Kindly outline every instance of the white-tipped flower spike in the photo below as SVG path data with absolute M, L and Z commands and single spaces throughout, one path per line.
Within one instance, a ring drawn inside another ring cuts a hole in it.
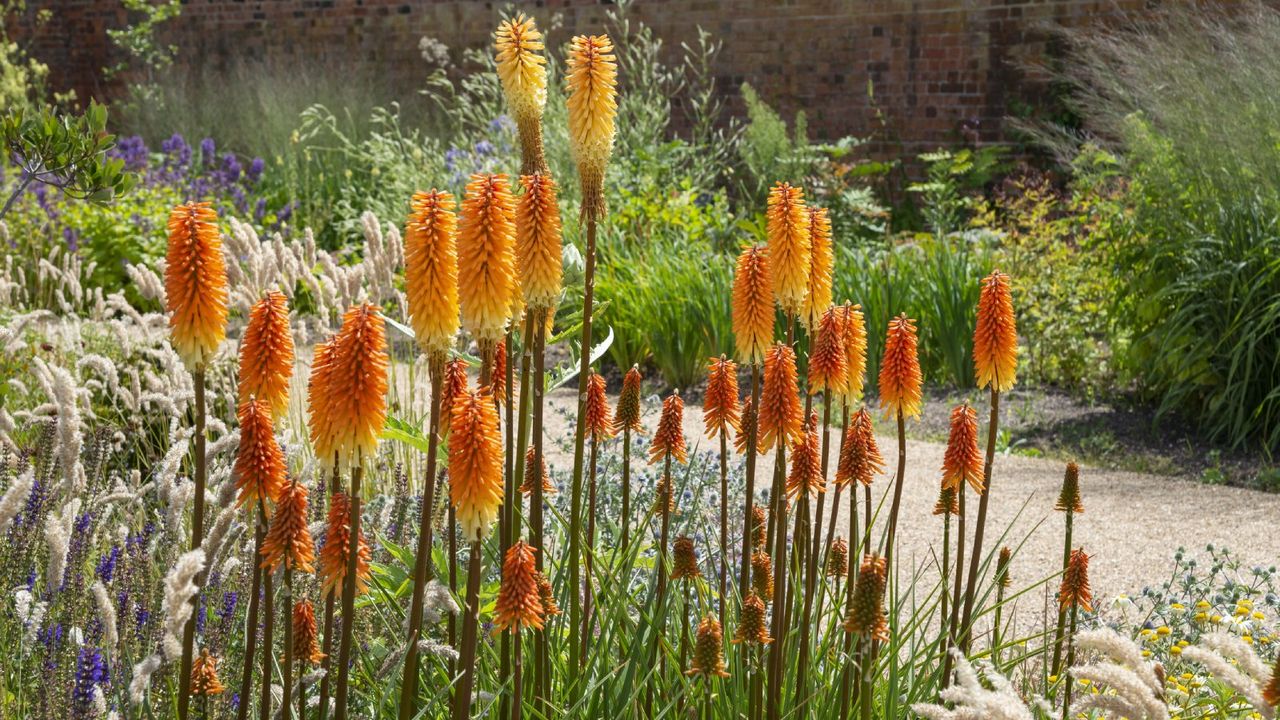
M 606 35 L 594 36 L 579 35 L 572 39 L 567 60 L 568 120 L 571 149 L 579 172 L 582 191 L 582 215 L 584 219 L 599 220 L 604 217 L 603 175 L 613 148 L 617 110 L 617 68 L 611 40 Z

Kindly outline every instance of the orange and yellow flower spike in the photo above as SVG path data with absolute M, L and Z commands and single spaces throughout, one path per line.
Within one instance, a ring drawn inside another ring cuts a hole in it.
M 812 332 L 817 326 L 826 310 L 832 303 L 832 290 L 834 267 L 834 252 L 832 236 L 832 228 L 827 209 L 819 207 L 808 207 L 807 212 L 809 223 L 810 249 L 810 266 L 808 276 L 808 287 L 801 320 L 806 330 Z
M 852 407 L 863 398 L 866 370 L 867 335 L 864 316 L 860 306 L 846 302 L 841 308 L 842 326 L 844 336 L 842 344 L 846 355 L 846 365 L 845 382 L 839 393 L 839 399 Z
M 458 238 L 459 292 L 463 327 L 484 347 L 487 343 L 491 347 L 503 336 L 520 292 L 515 267 L 515 201 L 506 175 L 472 175 L 466 187 Z
M 459 302 L 456 203 L 451 193 L 433 190 L 415 193 L 411 201 L 411 211 L 406 223 L 404 242 L 405 268 L 405 288 L 410 320 L 417 344 L 429 358 L 442 358 L 453 347 L 459 327 Z
M 295 482 L 287 485 L 281 493 L 262 547 L 261 567 L 273 572 L 283 564 L 287 568 L 304 572 L 313 572 L 314 546 L 308 527 L 308 492 L 304 484 Z
M 330 498 L 330 505 L 326 520 L 324 542 L 320 551 L 318 573 L 320 577 L 323 593 L 340 596 L 347 570 L 347 553 L 350 546 L 351 521 L 351 503 L 345 492 L 334 492 Z M 367 593 L 367 586 L 370 574 L 371 550 L 367 543 L 363 530 L 359 533 L 356 563 L 356 595 Z
M 869 554 L 862 559 L 859 574 L 856 581 L 851 605 L 844 624 L 845 631 L 886 643 L 890 638 L 888 625 L 884 610 L 884 597 L 887 586 L 887 560 L 879 555 Z
M 701 676 L 705 678 L 715 677 L 726 678 L 730 676 L 726 669 L 723 657 L 722 636 L 722 630 L 719 622 L 713 614 L 708 613 L 700 622 L 697 631 L 693 655 L 692 668 L 684 673 L 689 676 Z
M 1068 563 L 1063 576 L 1059 594 L 1060 608 L 1065 609 L 1072 607 L 1078 607 L 1088 612 L 1092 611 L 1091 601 L 1092 597 L 1088 574 L 1089 556 L 1085 554 L 1082 548 L 1071 550 Z
M 739 361 L 748 365 L 762 363 L 766 352 L 773 341 L 775 310 L 772 296 L 773 290 L 768 254 L 764 247 L 752 246 L 743 250 L 737 261 L 732 292 L 732 321 L 736 350 Z
M 168 222 L 169 234 L 165 273 L 166 302 L 173 347 L 189 371 L 201 369 L 213 355 L 226 335 L 228 289 L 225 263 L 216 215 L 209 202 L 194 202 L 173 207 Z
M 978 495 L 984 493 L 983 461 L 978 442 L 978 425 L 976 411 L 966 403 L 953 409 L 950 418 L 950 429 L 942 469 L 943 474 L 942 483 L 944 487 L 953 491 L 959 491 L 961 482 L 967 482 Z
M 915 321 L 903 314 L 890 321 L 879 378 L 881 408 L 886 410 L 886 417 L 891 417 L 900 412 L 904 418 L 920 416 L 922 402 L 922 377 L 917 355 L 917 339 Z
M 331 375 L 328 382 L 330 417 L 334 434 L 334 446 L 343 467 L 360 459 L 371 460 L 375 457 L 378 439 L 385 424 L 387 408 L 386 402 L 388 361 L 384 321 L 377 307 L 371 304 L 352 306 L 345 314 L 342 327 L 333 342 L 334 352 Z
M 240 442 L 234 468 L 238 493 L 237 506 L 251 506 L 259 502 L 275 502 L 282 492 L 285 484 L 286 472 L 284 455 L 275 438 L 270 410 L 266 403 L 252 397 L 239 405 L 237 414 L 240 426 Z
M 680 463 L 687 463 L 687 448 L 682 426 L 684 403 L 677 390 L 664 400 L 658 428 L 650 447 L 649 464 L 655 464 L 668 456 Z M 669 486 L 666 491 L 671 492 Z
M 799 440 L 792 445 L 791 468 L 786 480 L 785 488 L 788 498 L 794 499 L 804 495 L 812 495 L 826 491 L 821 469 L 821 458 L 819 440 L 817 430 L 817 416 L 814 412 L 805 424 L 804 430 Z
M 508 108 L 517 125 L 522 151 L 522 173 L 530 174 L 547 170 L 543 150 L 541 121 L 547 97 L 546 59 L 540 53 L 544 48 L 542 37 L 532 18 L 520 13 L 513 18 L 503 19 L 495 33 L 496 65 Z
M 774 296 L 778 305 L 787 316 L 798 319 L 803 316 L 808 289 L 811 264 L 810 224 L 802 189 L 781 181 L 772 188 L 768 197 L 766 218 L 769 260 Z
M 592 370 L 588 378 L 587 395 L 585 406 L 587 430 L 597 442 L 613 437 L 613 422 L 611 418 L 604 377 Z
M 791 347 L 780 341 L 771 347 L 765 356 L 764 369 L 764 379 L 758 418 L 759 449 L 762 453 L 774 447 L 777 442 L 792 443 L 801 437 L 803 420 L 799 394 L 795 352 Z
M 736 363 L 722 355 L 718 358 L 710 358 L 708 366 L 708 381 L 703 403 L 704 423 L 707 437 L 714 440 L 722 436 L 728 436 L 729 430 L 739 430 L 741 418 L 741 408 Z
M 534 555 L 536 550 L 522 540 L 512 545 L 506 552 L 502 569 L 501 581 L 493 621 L 495 635 L 509 628 L 513 633 L 523 629 L 542 629 L 544 621 L 544 609 L 541 601 Z
M 594 36 L 580 35 L 572 39 L 567 58 L 568 122 L 571 150 L 580 176 L 583 219 L 603 220 L 605 212 L 603 185 L 604 172 L 613 148 L 617 110 L 617 68 L 611 40 L 607 35 Z
M 559 302 L 563 279 L 562 256 L 562 229 L 557 197 L 557 185 L 548 174 L 522 175 L 521 180 L 524 191 L 518 201 L 516 211 L 516 230 L 519 279 L 525 303 L 531 311 L 553 310 Z
M 990 385 L 997 393 L 1009 390 L 1016 383 L 1017 347 L 1017 330 L 1008 276 L 997 270 L 984 279 L 980 295 L 974 341 L 974 358 L 977 384 L 980 388 Z
M 467 542 L 481 541 L 487 535 L 503 501 L 503 452 L 502 441 L 498 428 L 498 416 L 492 397 L 483 389 L 464 393 L 455 400 L 452 410 L 450 437 L 450 497 L 455 509 L 456 518 Z
M 642 433 L 640 399 L 642 378 L 637 366 L 633 366 L 624 377 L 623 384 L 614 415 L 613 431 L 616 435 L 624 430 L 628 430 L 634 433 Z
M 254 395 L 268 404 L 274 421 L 282 418 L 288 409 L 290 379 L 292 374 L 294 359 L 294 342 L 290 331 L 288 301 L 284 294 L 277 291 L 269 291 L 251 307 L 249 320 L 241 340 L 238 396 L 241 404 Z
M 315 457 L 325 471 L 331 473 L 334 469 L 336 453 L 335 435 L 333 430 L 330 386 L 336 354 L 335 338 L 331 337 L 327 340 L 317 344 L 314 349 L 310 376 L 308 380 L 308 427 L 310 440 Z
M 844 324 L 844 314 L 841 308 L 833 306 L 824 311 L 818 323 L 811 356 L 809 361 L 808 386 L 809 394 L 825 393 L 833 399 L 844 391 L 847 385 L 848 359 L 844 346 L 845 329 Z
M 293 651 L 295 658 L 304 663 L 318 664 L 326 657 L 319 647 L 317 627 L 312 603 L 308 600 L 300 600 L 294 603 L 292 611 Z
M 848 487 L 853 481 L 870 486 L 876 474 L 884 471 L 885 463 L 876 443 L 871 415 L 865 408 L 861 408 L 852 417 L 841 448 L 836 478 L 836 483 L 842 487 Z

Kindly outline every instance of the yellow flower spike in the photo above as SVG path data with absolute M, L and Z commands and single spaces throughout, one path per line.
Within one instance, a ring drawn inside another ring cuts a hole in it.
M 769 260 L 775 300 L 784 313 L 793 318 L 800 318 L 804 311 L 808 289 L 811 259 L 811 241 L 809 233 L 809 220 L 801 189 L 781 181 L 772 188 L 768 197 L 766 218 Z
M 194 202 L 173 207 L 168 222 L 169 233 L 165 273 L 166 303 L 173 347 L 189 371 L 201 369 L 213 355 L 225 336 L 227 317 L 228 285 L 221 240 L 217 225 L 217 215 L 208 202 Z
M 458 261 L 459 293 L 463 326 L 481 345 L 494 344 L 503 337 L 519 291 L 515 262 L 515 201 L 506 175 L 472 175 L 466 189 L 458 235 Z
M 886 418 L 892 418 L 898 411 L 906 418 L 920 416 L 922 401 L 922 377 L 917 355 L 917 339 L 915 321 L 903 314 L 890 321 L 881 366 L 879 378 L 881 408 L 886 410 Z
M 503 501 L 503 450 L 496 408 L 488 391 L 466 392 L 456 399 L 452 411 L 450 438 L 450 495 L 464 538 L 469 541 L 482 540 L 488 533 Z
M 508 108 L 517 125 L 522 149 L 522 174 L 529 174 L 547 171 L 543 149 L 541 120 L 547 97 L 546 59 L 540 53 L 544 48 L 542 37 L 532 18 L 520 13 L 513 18 L 503 19 L 495 33 L 496 65 Z
M 832 303 L 832 289 L 834 266 L 834 252 L 832 240 L 832 228 L 827 209 L 819 207 L 808 207 L 807 211 L 809 223 L 810 249 L 810 266 L 808 276 L 808 286 L 801 319 L 805 329 L 811 332 L 817 327 L 825 311 Z
M 442 357 L 453 347 L 459 327 L 459 302 L 456 203 L 451 193 L 433 190 L 414 194 L 404 236 L 405 286 L 409 314 L 417 344 L 428 357 Z
M 1009 277 L 997 270 L 984 279 L 979 301 L 973 353 L 978 387 L 992 386 L 995 391 L 1003 392 L 1011 388 L 1016 382 L 1017 348 L 1017 332 L 1010 287 Z
M 334 446 L 343 467 L 360 459 L 370 461 L 375 457 L 378 440 L 386 419 L 387 372 L 388 364 L 384 321 L 377 307 L 371 304 L 355 305 L 345 313 L 342 327 L 334 340 L 334 356 L 329 384 L 329 406 L 334 435 Z
M 832 306 L 826 309 L 818 323 L 809 362 L 808 383 L 808 391 L 810 395 L 825 393 L 831 397 L 841 392 L 847 386 L 848 358 L 844 346 L 844 317 L 840 308 Z
M 288 301 L 284 294 L 277 291 L 269 291 L 251 307 L 250 316 L 241 341 L 238 396 L 242 403 L 254 395 L 268 404 L 273 420 L 280 420 L 288 410 L 290 380 L 294 361 L 294 345 L 289 326 Z
M 846 354 L 846 366 L 845 383 L 837 397 L 851 407 L 861 400 L 864 389 L 866 369 L 867 334 L 864 317 L 860 306 L 846 302 L 841 309 L 844 336 L 842 344 Z
M 962 482 L 967 482 L 974 491 L 980 495 L 984 492 L 983 473 L 983 459 L 978 442 L 978 424 L 976 411 L 966 403 L 954 408 L 951 414 L 950 430 L 942 467 L 943 477 L 943 486 L 954 491 L 958 491 Z
M 553 309 L 558 304 L 562 288 L 562 230 L 557 198 L 557 185 L 548 174 L 522 175 L 521 180 L 524 191 L 517 202 L 516 217 L 516 233 L 519 278 L 526 306 L 532 311 Z
M 775 316 L 769 261 L 765 247 L 754 246 L 744 249 L 737 261 L 732 292 L 732 323 L 738 360 L 745 364 L 758 364 L 763 362 L 765 354 L 773 340 Z
M 592 220 L 602 220 L 605 213 L 603 186 L 604 173 L 613 148 L 617 110 L 617 68 L 611 40 L 605 35 L 595 36 L 579 35 L 572 39 L 567 57 L 568 125 L 571 149 L 580 177 L 582 201 L 582 218 Z

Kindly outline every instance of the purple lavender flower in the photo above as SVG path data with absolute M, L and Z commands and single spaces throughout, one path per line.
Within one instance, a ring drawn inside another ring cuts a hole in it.
M 216 147 L 215 142 L 212 138 L 206 137 L 200 142 L 201 156 L 201 164 L 207 167 L 211 165 L 215 158 Z
M 170 138 L 162 142 L 161 147 L 162 152 L 169 157 L 166 162 L 173 161 L 176 166 L 184 167 L 190 164 L 192 153 L 191 147 L 186 142 L 181 134 L 174 133 Z
M 93 701 L 94 687 L 101 685 L 106 685 L 109 681 L 109 670 L 100 651 L 95 648 L 85 646 L 80 649 L 77 661 L 73 691 L 73 707 L 74 717 L 89 717 Z
M 474 147 L 474 152 L 478 155 L 482 157 L 488 156 L 494 154 L 494 147 L 492 143 L 487 140 L 479 140 Z
M 257 183 L 261 177 L 265 167 L 265 163 L 261 157 L 255 157 L 251 162 L 246 172 L 247 180 L 252 183 Z
M 119 545 L 115 543 L 101 558 L 96 567 L 95 573 L 100 580 L 105 584 L 111 583 L 113 577 L 121 554 L 121 549 Z
M 62 234 L 65 243 L 69 251 L 75 252 L 78 250 L 80 237 L 79 233 L 76 229 L 69 227 L 64 227 Z
M 125 169 L 133 171 L 141 171 L 147 167 L 149 156 L 149 152 L 144 140 L 140 135 L 134 135 L 121 138 L 117 141 L 116 147 L 108 152 L 109 156 L 123 160 L 125 165 Z

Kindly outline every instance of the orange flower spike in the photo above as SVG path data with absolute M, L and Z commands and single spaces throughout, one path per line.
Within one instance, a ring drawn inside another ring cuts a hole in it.
M 491 378 L 491 392 L 499 406 L 505 405 L 506 397 L 506 372 L 508 356 L 505 338 L 497 343 L 495 348 Z
M 560 615 L 561 611 L 555 600 L 554 591 L 548 578 L 541 571 L 535 571 L 538 591 L 540 601 L 544 610 L 544 617 L 550 617 Z
M 459 301 L 456 203 L 451 193 L 434 190 L 414 193 L 404 236 L 405 288 L 411 325 L 418 345 L 428 357 L 443 357 L 453 345 L 459 328 Z
M 722 634 L 721 626 L 715 616 L 709 613 L 700 622 L 696 636 L 692 666 L 685 674 L 689 676 L 717 677 L 726 678 L 730 676 L 726 670 L 723 657 Z
M 333 396 L 329 389 L 336 355 L 336 345 L 333 338 L 315 345 L 310 376 L 308 382 L 308 426 L 311 445 L 315 456 L 327 472 L 331 472 L 336 452 L 332 421 L 332 406 Z
M 469 385 L 467 372 L 468 362 L 460 357 L 446 362 L 444 370 L 444 378 L 441 391 L 441 418 L 452 418 L 452 408 L 456 400 L 468 391 Z M 449 422 L 441 422 L 441 435 L 447 435 L 449 428 Z
M 842 308 L 842 329 L 844 335 L 842 345 L 846 354 L 846 366 L 845 383 L 840 393 L 844 402 L 852 406 L 863 398 L 866 369 L 867 335 L 864 316 L 859 305 L 847 303 Z
M 535 467 L 535 447 L 530 444 L 525 455 L 525 472 L 523 481 L 519 491 L 526 496 L 532 494 L 536 481 L 541 484 L 544 495 L 555 494 L 558 490 L 551 482 L 548 474 L 545 457 L 541 458 L 542 462 Z
M 526 305 L 532 310 L 552 310 L 559 302 L 563 281 L 562 258 L 562 230 L 557 198 L 557 185 L 548 174 L 535 174 L 520 177 L 524 190 L 518 201 L 516 212 L 516 230 L 519 279 Z
M 615 435 L 621 433 L 624 429 L 636 433 L 642 433 L 640 400 L 641 390 L 641 376 L 638 366 L 634 365 L 624 376 L 623 384 L 614 415 L 613 430 Z
M 858 482 L 864 485 L 870 485 L 876 474 L 884 472 L 885 462 L 876 443 L 871 416 L 865 408 L 861 408 L 852 417 L 842 445 L 837 469 L 836 482 L 842 487 L 848 487 L 851 482 Z
M 592 438 L 598 442 L 613 437 L 613 422 L 610 416 L 610 410 L 606 390 L 606 384 L 603 376 L 592 370 L 589 376 L 588 381 L 586 404 L 586 417 L 587 429 L 591 434 Z
M 502 439 L 498 429 L 498 417 L 492 399 L 486 391 L 466 392 L 457 399 L 452 410 L 450 441 L 450 497 L 455 508 L 457 520 L 467 541 L 478 541 L 486 537 L 503 501 L 503 452 Z
M 791 466 L 786 483 L 787 497 L 794 499 L 806 494 L 815 494 L 825 491 L 821 468 L 820 446 L 816 429 L 817 419 L 815 412 L 806 424 L 800 440 L 795 443 L 792 449 Z
M 359 456 L 368 461 L 374 458 L 379 437 L 385 423 L 387 409 L 386 398 L 388 385 L 387 376 L 388 361 L 384 321 L 377 307 L 371 304 L 355 305 L 345 313 L 342 327 L 335 339 L 335 353 L 329 387 L 332 426 L 334 430 L 335 448 L 340 457 L 340 463 L 349 463 Z
M 825 575 L 828 577 L 845 577 L 848 573 L 848 545 L 846 541 L 843 537 L 837 537 L 831 546 L 825 569 Z
M 954 516 L 959 514 L 958 494 L 955 489 L 949 487 L 944 484 L 940 488 L 939 495 L 932 512 L 933 515 L 950 515 Z
M 773 282 L 773 293 L 778 305 L 785 314 L 793 318 L 801 318 L 805 309 L 811 262 L 811 241 L 809 231 L 809 219 L 801 189 L 781 181 L 771 189 L 767 202 L 766 225 L 770 269 Z
M 674 543 L 673 562 L 673 567 L 671 575 L 671 580 L 694 579 L 702 577 L 697 561 L 693 539 L 683 535 L 676 538 Z
M 1280 658 L 1277 658 L 1272 674 L 1268 683 L 1263 689 L 1263 697 L 1265 702 L 1274 707 L 1280 707 Z
M 804 303 L 804 310 L 801 320 L 806 329 L 810 331 L 817 327 L 823 315 L 832 302 L 832 290 L 834 266 L 834 250 L 832 240 L 832 228 L 827 209 L 818 207 L 808 207 L 807 211 L 809 226 L 810 246 L 810 267 L 808 275 L 808 288 Z
M 983 460 L 978 441 L 978 424 L 976 411 L 966 403 L 953 409 L 950 418 L 950 430 L 942 468 L 942 483 L 944 487 L 955 491 L 959 490 L 961 482 L 967 482 L 980 496 L 984 491 Z
M 771 557 L 765 550 L 756 550 L 751 557 L 751 582 L 754 593 L 767 601 L 774 596 L 774 586 Z
M 977 384 L 981 388 L 990 385 L 995 391 L 1002 392 L 1009 390 L 1016 383 L 1017 347 L 1017 330 L 1008 276 L 996 270 L 983 280 L 979 301 L 974 339 L 974 358 Z
M 737 355 L 740 362 L 748 365 L 761 363 L 773 340 L 775 314 L 770 266 L 766 248 L 754 246 L 745 249 L 738 258 L 732 290 L 732 324 Z
M 594 36 L 580 35 L 572 38 L 566 64 L 567 104 L 570 147 L 580 178 L 583 219 L 601 220 L 605 215 L 603 187 L 604 172 L 613 150 L 617 109 L 617 67 L 611 40 L 607 35 Z
M 240 403 L 255 395 L 269 405 L 273 419 L 278 421 L 288 410 L 289 388 L 294 362 L 294 345 L 289 326 L 289 312 L 287 299 L 284 294 L 277 291 L 269 291 L 251 307 L 250 316 L 240 345 L 239 368 L 240 375 L 238 393 Z
M 191 672 L 190 692 L 191 696 L 209 696 L 222 694 L 225 690 L 217 674 L 217 659 L 210 654 L 207 648 L 201 650 L 200 655 L 193 660 Z
M 861 562 L 859 574 L 855 583 L 853 601 L 845 620 L 844 627 L 845 631 L 869 637 L 883 643 L 888 642 L 890 638 L 887 621 L 884 611 L 884 597 L 887 586 L 887 568 L 885 558 L 878 555 L 865 555 Z
M 1079 483 L 1079 466 L 1074 462 L 1069 462 L 1066 467 L 1060 494 L 1055 505 L 1056 511 L 1080 514 L 1084 512 Z
M 762 549 L 766 543 L 767 535 L 767 517 L 764 508 L 757 504 L 752 504 L 752 511 L 751 534 L 752 532 L 751 543 L 753 549 Z
M 467 185 L 458 235 L 458 254 L 459 291 L 463 327 L 482 344 L 497 342 L 503 335 L 520 294 L 516 273 L 515 250 L 515 201 L 506 175 L 475 174 Z
M 285 486 L 277 503 L 262 549 L 261 567 L 273 572 L 283 564 L 287 568 L 304 572 L 312 572 L 315 558 L 313 541 L 308 529 L 308 492 L 305 485 L 295 482 Z
M 655 464 L 669 455 L 680 463 L 687 463 L 686 441 L 683 432 L 683 417 L 684 403 L 677 390 L 664 400 L 658 428 L 650 448 L 649 464 Z
M 920 416 L 922 402 L 922 377 L 917 355 L 917 339 L 915 321 L 903 314 L 890 321 L 879 377 L 881 408 L 886 410 L 886 417 L 891 418 L 899 412 L 906 418 Z
M 285 484 L 286 472 L 284 455 L 275 438 L 270 410 L 266 403 L 251 397 L 240 405 L 238 412 L 240 428 L 240 441 L 234 468 L 238 493 L 237 506 L 252 505 L 261 501 L 274 503 L 282 492 Z
M 508 108 L 517 125 L 521 143 L 524 173 L 545 170 L 543 150 L 541 121 L 547 97 L 546 59 L 540 53 L 544 48 L 541 35 L 532 19 L 520 12 L 513 18 L 503 19 L 495 33 L 496 65 Z
M 802 432 L 802 411 L 799 396 L 795 351 L 789 346 L 780 342 L 771 347 L 765 357 L 763 385 L 758 418 L 759 446 L 761 452 L 769 450 L 778 442 L 790 443 L 800 439 Z
M 494 615 L 494 635 L 509 628 L 513 633 L 523 629 L 542 629 L 544 621 L 534 557 L 535 549 L 523 541 L 518 541 L 507 550 L 503 564 L 501 582 Z
M 227 317 L 228 288 L 225 262 L 216 214 L 209 202 L 194 202 L 173 207 L 168 220 L 168 242 L 165 273 L 166 304 L 173 347 L 189 371 L 201 369 L 213 355 L 225 336 Z
M 1065 610 L 1070 607 L 1078 607 L 1088 612 L 1092 611 L 1091 603 L 1092 597 L 1089 581 L 1088 572 L 1089 556 L 1084 553 L 1083 549 L 1075 549 L 1070 552 L 1068 564 L 1063 576 L 1059 595 L 1060 607 Z
M 305 663 L 318 664 L 327 656 L 320 650 L 316 621 L 313 607 L 310 601 L 301 600 L 294 603 L 292 611 L 293 649 L 294 657 Z
M 730 429 L 736 430 L 740 427 L 741 413 L 736 363 L 722 356 L 710 359 L 708 367 L 708 381 L 703 402 L 704 423 L 707 437 L 713 439 L 723 436 L 727 437 Z
M 325 539 L 320 551 L 318 572 L 322 585 L 322 593 L 340 593 L 347 569 L 347 554 L 350 544 L 350 502 L 345 492 L 332 493 L 326 521 Z M 365 594 L 370 574 L 371 551 L 361 530 L 357 547 L 356 586 L 357 594 Z
M 841 309 L 833 306 L 823 312 L 817 327 L 816 337 L 809 363 L 808 384 L 808 392 L 812 395 L 821 392 L 831 396 L 839 395 L 846 388 L 847 356 L 844 346 L 844 319 Z
M 764 601 L 752 590 L 743 601 L 738 627 L 734 638 L 731 642 L 735 644 L 744 643 L 755 643 L 763 645 L 771 643 L 772 639 L 769 635 L 766 623 L 766 610 Z
M 746 454 L 748 447 L 748 438 L 751 433 L 750 431 L 757 422 L 757 416 L 752 409 L 752 398 L 749 396 L 742 401 L 739 426 L 734 441 L 734 448 L 736 453 L 741 454 Z

